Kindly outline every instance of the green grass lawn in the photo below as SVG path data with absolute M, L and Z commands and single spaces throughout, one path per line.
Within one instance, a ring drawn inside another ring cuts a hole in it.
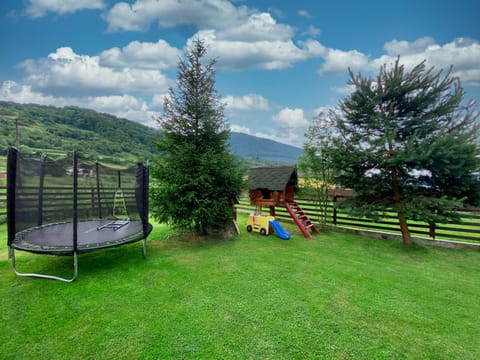
M 479 359 L 480 352 L 480 252 L 415 246 L 407 249 L 397 243 L 332 232 L 305 239 L 292 224 L 282 223 L 292 235 L 292 240 L 284 241 L 273 235 L 266 237 L 244 231 L 246 216 L 240 216 L 242 234 L 234 241 L 208 240 L 176 234 L 165 226 L 157 225 L 149 239 L 147 260 L 142 257 L 141 243 L 86 254 L 79 256 L 79 278 L 71 284 L 45 280 L 17 277 L 12 273 L 7 254 L 5 225 L 0 226 L 0 299 L 1 311 L 0 358 L 5 359 Z M 17 252 L 17 266 L 24 271 L 40 271 L 67 276 L 71 273 L 71 258 L 38 255 Z

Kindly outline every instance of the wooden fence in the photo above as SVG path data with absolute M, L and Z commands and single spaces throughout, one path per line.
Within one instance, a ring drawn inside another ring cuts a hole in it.
M 435 239 L 472 242 L 476 243 L 480 243 L 480 210 L 476 208 L 474 209 L 458 209 L 462 219 L 462 223 L 455 223 L 439 224 L 432 228 L 427 224 L 419 222 L 409 222 L 409 228 L 413 236 L 425 237 Z M 337 227 L 358 229 L 399 234 L 400 232 L 398 221 L 393 213 L 388 213 L 379 221 L 375 222 L 369 219 L 352 217 L 347 214 L 337 211 L 331 203 L 328 209 L 327 216 L 327 224 Z M 319 208 L 312 199 L 305 198 L 297 198 L 297 201 L 314 223 L 321 223 L 319 216 Z M 250 213 L 255 211 L 255 207 L 249 204 L 248 195 L 241 198 L 237 208 L 240 213 Z M 0 185 L 0 217 L 6 216 L 6 186 Z M 285 208 L 276 207 L 276 217 L 285 221 L 292 221 Z
M 412 221 L 408 223 L 411 234 L 415 236 L 434 239 L 480 243 L 480 210 L 476 208 L 474 209 L 458 209 L 463 222 L 442 224 L 431 227 L 425 223 Z M 382 219 L 376 222 L 365 218 L 357 218 L 336 210 L 332 201 L 328 207 L 326 219 L 327 224 L 337 227 L 388 233 L 400 234 L 400 229 L 398 221 L 394 213 L 386 213 Z M 306 198 L 297 198 L 296 200 L 312 221 L 316 223 L 323 223 L 320 221 L 319 208 L 313 200 Z M 250 213 L 255 211 L 255 207 L 250 205 L 248 195 L 241 198 L 237 207 L 239 213 Z M 275 209 L 276 217 L 285 221 L 292 221 L 285 208 L 277 207 Z
M 24 186 L 16 189 L 21 193 L 21 198 L 17 197 L 17 203 L 21 204 L 16 210 L 17 216 L 26 219 L 31 218 L 35 219 L 41 216 L 49 223 L 59 218 L 73 217 L 73 212 L 74 196 L 72 187 L 52 186 L 43 188 L 41 200 L 39 198 L 39 187 Z M 101 198 L 100 200 L 95 187 L 77 187 L 77 217 L 89 219 L 105 216 L 112 216 L 111 212 L 115 205 L 115 197 L 118 189 L 114 187 L 105 187 L 101 188 Z M 135 194 L 135 189 L 121 190 L 121 197 L 120 204 L 117 208 L 124 212 L 123 203 L 127 209 L 136 209 Z
M 2 185 L 0 185 L 0 217 L 6 216 L 6 186 Z

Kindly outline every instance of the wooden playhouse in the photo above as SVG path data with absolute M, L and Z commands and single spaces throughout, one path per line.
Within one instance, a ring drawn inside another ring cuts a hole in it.
M 295 201 L 295 191 L 298 185 L 298 177 L 297 170 L 295 165 L 283 165 L 279 166 L 256 167 L 251 168 L 248 176 L 249 182 L 249 192 L 250 204 L 257 207 L 257 212 L 260 212 L 262 207 L 269 207 L 270 211 L 270 215 L 275 216 L 275 206 L 285 207 L 288 212 L 303 234 L 307 238 L 311 236 L 309 230 L 314 233 L 318 233 L 318 231 L 305 213 Z

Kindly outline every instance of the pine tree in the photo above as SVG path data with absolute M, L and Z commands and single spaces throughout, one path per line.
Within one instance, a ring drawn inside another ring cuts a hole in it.
M 340 103 L 336 118 L 337 136 L 333 146 L 329 150 L 334 169 L 336 183 L 354 190 L 354 196 L 343 203 L 343 207 L 354 213 L 378 220 L 386 210 L 392 209 L 397 213 L 404 244 L 411 245 L 411 237 L 407 222 L 408 219 L 424 221 L 432 225 L 456 218 L 454 207 L 466 204 L 477 204 L 479 200 L 479 184 L 472 174 L 479 166 L 478 130 L 473 102 L 465 107 L 461 105 L 464 95 L 459 79 L 441 71 L 435 72 L 433 68 L 427 69 L 423 61 L 407 73 L 399 58 L 391 67 L 383 66 L 376 79 L 366 78 L 360 74 L 355 75 L 350 71 L 350 84 L 354 86 L 354 91 Z
M 151 205 L 152 213 L 158 221 L 175 225 L 183 229 L 195 230 L 200 234 L 205 234 L 212 228 L 223 229 L 231 221 L 233 200 L 240 195 L 242 180 L 238 159 L 229 151 L 228 141 L 230 134 L 224 115 L 224 108 L 215 89 L 215 60 L 205 61 L 207 50 L 202 40 L 196 38 L 186 60 L 179 60 L 176 85 L 176 89 L 172 88 L 164 102 L 163 116 L 159 119 L 161 130 L 161 137 L 156 146 L 159 156 L 152 170 L 153 183 Z

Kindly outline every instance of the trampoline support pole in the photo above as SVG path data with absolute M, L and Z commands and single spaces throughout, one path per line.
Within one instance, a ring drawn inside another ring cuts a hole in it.
M 30 273 L 22 273 L 18 272 L 16 268 L 15 255 L 14 249 L 11 246 L 9 249 L 9 256 L 12 260 L 12 268 L 15 275 L 25 277 L 31 277 L 47 279 L 60 281 L 69 283 L 74 281 L 76 278 L 78 274 L 78 266 L 77 253 L 75 252 L 73 253 L 74 263 L 74 273 L 72 278 L 68 279 L 56 276 L 48 275 L 44 274 Z
M 146 259 L 147 245 L 147 239 L 145 236 L 142 242 L 143 244 L 143 255 L 144 259 Z

